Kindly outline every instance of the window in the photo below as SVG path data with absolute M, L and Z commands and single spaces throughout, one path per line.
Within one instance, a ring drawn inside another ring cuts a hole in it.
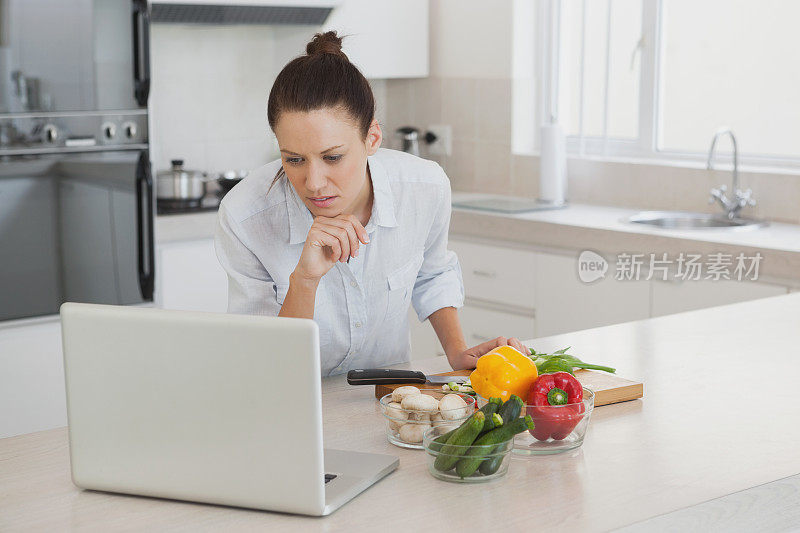
M 741 160 L 748 164 L 800 167 L 800 64 L 793 56 L 800 47 L 800 33 L 793 28 L 800 15 L 800 3 L 795 0 L 772 0 L 767 7 L 757 0 L 544 0 L 539 3 L 538 19 L 552 21 L 549 38 L 540 40 L 538 61 L 546 66 L 550 61 L 556 68 L 542 71 L 540 93 L 553 96 L 553 112 L 567 135 L 568 150 L 573 154 L 699 161 L 704 161 L 714 133 L 721 127 L 729 127 L 737 136 Z M 539 105 L 539 116 L 544 120 L 552 106 L 548 102 Z M 718 147 L 722 154 L 731 147 L 726 141 Z

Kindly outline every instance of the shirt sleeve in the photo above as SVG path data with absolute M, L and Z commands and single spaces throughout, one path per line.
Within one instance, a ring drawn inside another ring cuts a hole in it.
M 277 294 L 274 281 L 263 265 L 251 250 L 244 244 L 239 236 L 244 232 L 221 204 L 215 234 L 215 248 L 218 259 L 228 278 L 228 313 L 277 316 L 281 308 L 277 300 Z
M 432 225 L 426 240 L 423 261 L 415 283 L 412 295 L 412 304 L 421 322 L 425 320 L 434 312 L 445 307 L 461 308 L 464 303 L 464 290 L 461 268 L 455 253 L 447 249 L 449 228 L 451 213 L 451 190 L 449 180 L 439 164 L 435 165 L 444 179 L 440 192 Z

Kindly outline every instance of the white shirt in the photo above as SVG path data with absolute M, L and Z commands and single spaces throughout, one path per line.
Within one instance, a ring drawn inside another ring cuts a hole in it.
M 410 360 L 408 309 L 411 303 L 421 321 L 440 308 L 463 306 L 464 292 L 460 266 L 454 252 L 446 250 L 451 210 L 451 192 L 448 177 L 437 163 L 395 150 L 379 149 L 368 161 L 374 196 L 372 212 L 366 228 L 371 240 L 350 263 L 337 263 L 321 280 L 317 290 L 314 315 L 320 334 L 321 367 L 323 375 L 339 374 L 351 369 L 385 366 Z M 289 277 L 298 263 L 313 217 L 287 179 L 283 178 L 267 192 L 282 162 L 276 160 L 251 173 L 225 196 L 220 205 L 215 241 L 217 256 L 228 275 L 229 313 L 278 316 L 289 286 Z

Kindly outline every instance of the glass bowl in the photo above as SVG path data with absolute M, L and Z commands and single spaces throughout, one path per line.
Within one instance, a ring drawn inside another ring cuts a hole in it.
M 420 392 L 440 400 L 446 395 L 455 394 L 461 397 L 467 404 L 466 408 L 426 412 L 400 408 L 399 406 L 390 406 L 392 402 L 392 394 L 388 394 L 380 398 L 379 402 L 386 424 L 387 439 L 391 443 L 402 448 L 423 449 L 423 432 L 432 427 L 442 428 L 444 432 L 454 429 L 475 412 L 477 403 L 476 399 L 468 394 L 453 392 L 444 392 L 441 388 L 433 389 L 426 389 L 420 388 Z M 442 420 L 438 420 L 441 416 Z
M 522 455 L 544 455 L 560 453 L 580 447 L 583 443 L 593 410 L 595 393 L 584 386 L 583 391 L 583 402 L 558 406 L 535 406 L 526 404 L 520 416 L 528 415 L 532 417 L 535 426 L 534 430 L 524 432 L 517 435 L 514 440 L 513 454 Z M 481 407 L 486 403 L 486 399 L 478 396 L 478 403 Z
M 434 440 L 449 431 L 441 427 L 434 427 L 427 430 L 423 436 L 423 444 L 428 460 L 428 471 L 433 477 L 446 481 L 460 483 L 476 483 L 487 482 L 502 477 L 507 473 L 509 460 L 508 456 L 514 446 L 514 438 L 497 445 L 475 446 L 466 446 L 446 445 Z M 474 472 L 468 475 L 461 468 L 461 464 L 474 459 L 477 452 L 477 457 L 484 457 L 483 461 L 477 463 L 477 469 L 473 466 Z

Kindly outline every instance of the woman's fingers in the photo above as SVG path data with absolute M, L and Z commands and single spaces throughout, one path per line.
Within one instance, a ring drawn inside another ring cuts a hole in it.
M 348 260 L 351 255 L 350 241 L 349 236 L 346 230 L 340 227 L 333 225 L 329 225 L 322 225 L 320 229 L 339 241 L 341 252 L 339 260 L 343 262 Z
M 498 347 L 506 344 L 504 337 L 499 337 L 494 339 L 484 342 L 469 349 L 468 352 L 474 356 L 479 357 Z
M 334 239 L 338 240 L 341 253 L 337 260 L 343 262 L 348 260 L 351 254 L 350 243 L 350 239 L 345 229 L 336 224 L 331 223 L 333 219 L 319 216 L 315 219 L 311 229 L 316 229 L 327 234 Z
M 330 260 L 335 261 L 340 261 L 344 256 L 345 260 L 348 255 L 344 255 L 342 249 L 340 240 L 334 236 L 325 231 L 321 228 L 317 227 L 312 229 L 309 233 L 309 237 L 319 246 L 326 246 L 331 248 L 332 252 Z
M 361 243 L 365 244 L 369 243 L 369 237 L 367 231 L 355 215 L 340 215 L 333 218 L 319 216 L 315 218 L 314 225 L 333 236 L 339 239 L 343 252 L 345 258 L 340 261 L 346 261 L 348 256 L 354 257 L 358 255 Z M 345 237 L 348 242 L 344 242 Z
M 516 338 L 508 338 L 500 336 L 480 344 L 468 350 L 472 354 L 478 357 L 485 354 L 494 349 L 499 347 L 508 345 L 516 349 L 525 355 L 529 355 L 531 353 L 520 340 Z
M 530 351 L 528 349 L 519 339 L 515 338 L 508 338 L 508 345 L 513 347 L 525 355 L 530 355 Z
M 349 240 L 349 244 L 348 249 L 352 257 L 354 257 L 358 255 L 360 243 L 356 230 L 356 229 L 349 220 L 338 218 L 328 219 L 324 222 L 324 226 L 330 226 L 339 228 L 345 231 Z
M 355 215 L 341 215 L 341 217 L 347 220 L 351 224 L 355 231 L 359 240 L 365 244 L 369 244 L 369 237 L 367 231 Z

